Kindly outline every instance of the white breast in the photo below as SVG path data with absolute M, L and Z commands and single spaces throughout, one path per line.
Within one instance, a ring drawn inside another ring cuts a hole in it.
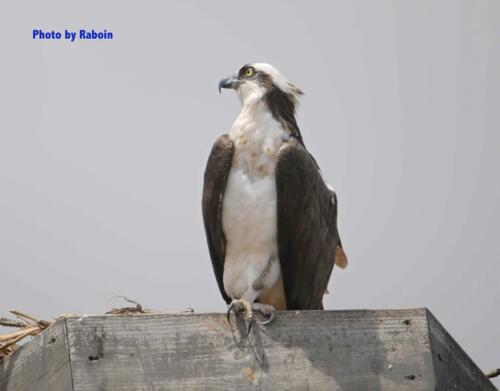
M 264 288 L 270 288 L 276 281 L 280 274 L 279 261 L 270 263 L 270 259 L 278 260 L 275 168 L 278 150 L 288 138 L 288 134 L 274 118 L 262 101 L 250 105 L 244 106 L 230 133 L 230 137 L 235 144 L 235 153 L 224 196 L 222 216 L 223 229 L 227 240 L 224 273 L 224 286 L 227 293 L 233 298 L 242 298 L 253 302 L 258 295 L 252 284 L 261 277 Z

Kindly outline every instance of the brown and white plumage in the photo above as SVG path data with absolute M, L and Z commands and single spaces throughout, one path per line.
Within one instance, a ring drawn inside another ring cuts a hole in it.
M 221 81 L 221 87 L 237 89 L 243 107 L 229 135 L 222 135 L 213 146 L 205 172 L 202 207 L 207 239 L 214 270 L 221 294 L 227 303 L 237 299 L 271 305 L 278 309 L 320 309 L 336 257 L 340 267 L 348 264 L 341 246 L 337 225 L 337 203 L 335 194 L 324 181 L 315 160 L 305 148 L 295 117 L 295 107 L 301 92 L 284 78 L 275 68 L 267 64 L 244 65 L 234 77 Z

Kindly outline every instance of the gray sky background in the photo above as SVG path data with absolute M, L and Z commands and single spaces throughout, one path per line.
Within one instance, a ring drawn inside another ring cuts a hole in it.
M 305 141 L 339 196 L 341 234 L 351 265 L 344 271 L 335 268 L 325 308 L 336 309 L 428 307 L 484 371 L 500 366 L 500 238 L 500 3 L 496 1 L 266 1 L 237 2 L 231 1 L 117 1 L 11 1 L 0 4 L 0 315 L 13 307 L 47 318 L 63 313 L 101 313 L 123 302 L 109 299 L 114 293 L 130 296 L 149 308 L 171 310 L 192 306 L 197 312 L 225 310 L 213 276 L 203 230 L 200 204 L 203 172 L 210 147 L 218 135 L 229 130 L 240 106 L 232 91 L 219 96 L 216 83 L 246 62 L 269 62 L 306 92 L 298 118 Z M 32 41 L 31 29 L 108 29 L 116 35 L 113 41 Z

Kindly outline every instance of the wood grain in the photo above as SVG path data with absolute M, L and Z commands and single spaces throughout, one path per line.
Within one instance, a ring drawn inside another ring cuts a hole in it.
M 352 390 L 358 389 L 383 390 L 432 390 L 434 382 L 425 309 L 399 311 L 319 311 L 279 313 L 274 323 L 266 327 L 256 327 L 248 340 L 243 338 L 236 327 L 232 330 L 222 314 L 122 316 L 118 317 L 88 317 L 77 323 L 74 318 L 67 320 L 75 390 L 154 390 L 158 389 L 179 390 L 183 389 L 202 390 L 208 389 L 277 390 L 281 389 Z M 95 332 L 100 328 L 103 334 L 101 349 Z M 96 360 L 88 360 L 98 356 L 102 349 L 102 357 Z
M 10 356 L 0 362 L 0 391 L 68 391 L 73 390 L 71 379 L 71 374 L 68 349 L 65 328 L 65 320 L 60 320 L 43 332 L 35 337 Z
M 430 312 L 428 312 L 428 321 L 430 333 L 431 347 L 433 358 L 437 389 L 442 390 L 471 391 L 472 390 L 496 390 L 492 383 L 475 364 Z
M 232 326 L 227 323 L 224 314 L 153 314 L 70 317 L 58 322 L 38 336 L 0 364 L 0 391 L 37 390 L 63 391 L 146 390 L 437 390 L 496 390 L 490 382 L 437 321 L 426 309 L 405 310 L 297 311 L 279 312 L 274 322 L 266 326 L 256 325 L 247 339 L 244 332 L 246 327 L 242 319 L 233 319 Z

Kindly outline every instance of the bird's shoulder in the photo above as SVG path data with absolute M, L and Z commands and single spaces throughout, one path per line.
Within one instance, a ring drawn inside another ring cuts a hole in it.
M 215 154 L 214 153 L 218 155 L 230 152 L 234 149 L 234 144 L 229 135 L 227 134 L 223 134 L 217 138 L 213 145 L 212 149 L 211 154 Z
M 217 138 L 212 147 L 207 163 L 205 173 L 205 180 L 207 180 L 215 173 L 225 169 L 230 166 L 234 152 L 234 143 L 227 134 L 223 134 Z
M 292 137 L 284 143 L 280 148 L 278 152 L 277 159 L 277 170 L 279 171 L 291 165 L 296 166 L 298 165 L 303 167 L 303 168 L 319 170 L 319 168 L 314 158 L 305 147 L 298 139 Z

